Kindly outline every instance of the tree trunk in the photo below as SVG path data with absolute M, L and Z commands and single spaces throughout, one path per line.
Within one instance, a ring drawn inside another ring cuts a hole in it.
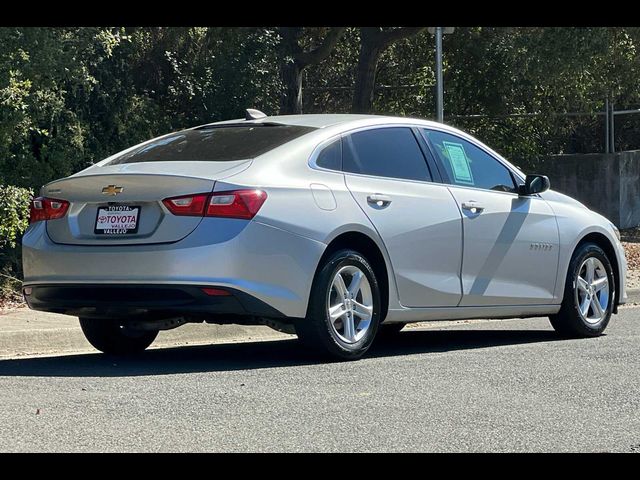
M 281 96 L 280 109 L 281 114 L 302 114 L 302 70 L 296 61 L 284 63 L 281 67 L 281 75 L 284 87 L 283 95 Z
M 302 73 L 306 67 L 320 63 L 330 55 L 344 32 L 345 27 L 332 27 L 326 35 L 322 43 L 314 49 L 305 52 L 299 44 L 299 39 L 303 33 L 303 27 L 280 27 L 280 33 L 283 39 L 282 48 L 284 61 L 281 65 L 280 72 L 284 88 L 280 102 L 280 114 L 302 114 Z
M 373 108 L 376 75 L 378 60 L 381 54 L 388 46 L 394 42 L 415 35 L 421 31 L 426 27 L 407 27 L 397 28 L 393 30 L 384 31 L 378 27 L 360 27 L 360 48 L 355 87 L 352 102 L 352 113 L 361 113 L 366 114 L 372 112 Z
M 378 59 L 380 54 L 380 48 L 376 41 L 369 35 L 363 32 L 356 75 L 355 88 L 352 103 L 352 113 L 362 113 L 366 114 L 372 112 L 373 106 L 375 83 Z

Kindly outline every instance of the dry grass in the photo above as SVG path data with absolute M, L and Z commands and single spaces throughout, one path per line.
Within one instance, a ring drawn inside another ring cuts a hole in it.
M 640 243 L 623 241 L 622 243 L 625 249 L 625 254 L 628 266 L 627 281 L 626 289 L 640 289 Z
M 623 242 L 625 252 L 629 270 L 636 270 L 640 269 L 640 243 Z

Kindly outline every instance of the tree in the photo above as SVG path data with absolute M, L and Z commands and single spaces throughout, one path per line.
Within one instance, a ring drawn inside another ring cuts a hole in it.
M 280 114 L 302 114 L 302 75 L 305 68 L 319 63 L 328 57 L 344 32 L 345 27 L 331 27 L 319 45 L 311 50 L 305 51 L 300 42 L 304 40 L 304 27 L 280 27 L 284 57 L 281 67 L 281 78 L 284 86 L 284 90 L 281 97 Z
M 360 33 L 361 39 L 354 93 L 352 101 L 352 113 L 370 113 L 372 109 L 376 75 L 379 57 L 386 48 L 396 41 L 410 37 L 422 31 L 425 27 L 407 27 L 384 30 L 380 27 L 360 27 Z

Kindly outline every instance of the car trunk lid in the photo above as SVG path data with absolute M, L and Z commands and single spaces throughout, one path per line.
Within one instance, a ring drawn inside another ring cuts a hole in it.
M 162 203 L 163 199 L 193 194 L 212 192 L 216 180 L 227 177 L 247 168 L 251 161 L 236 161 L 232 162 L 155 162 L 151 164 L 128 164 L 91 168 L 72 176 L 46 185 L 42 191 L 43 196 L 70 201 L 70 205 L 66 217 L 47 221 L 47 234 L 56 243 L 79 245 L 113 245 L 167 243 L 179 241 L 195 230 L 203 218 L 196 216 L 176 216 L 170 213 Z M 127 228 L 108 228 L 114 225 Z

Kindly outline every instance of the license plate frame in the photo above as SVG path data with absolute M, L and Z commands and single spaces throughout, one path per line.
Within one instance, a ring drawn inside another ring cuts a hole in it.
M 137 205 L 119 205 L 101 205 L 97 207 L 96 218 L 94 224 L 94 234 L 101 236 L 114 236 L 129 235 L 138 233 L 140 223 L 141 211 L 141 206 Z M 135 212 L 135 228 L 126 228 L 127 223 L 127 222 L 122 222 L 122 224 L 125 228 L 98 228 L 100 216 L 103 215 L 112 214 L 117 216 L 118 214 L 123 215 L 127 214 L 129 212 Z

